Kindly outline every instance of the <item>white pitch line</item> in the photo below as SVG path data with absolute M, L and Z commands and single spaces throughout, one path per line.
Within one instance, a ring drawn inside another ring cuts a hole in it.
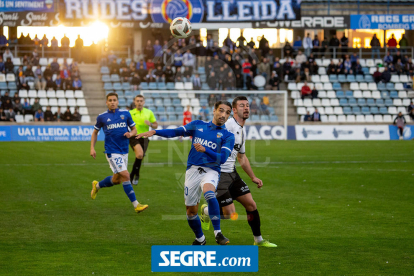
M 389 169 L 375 169 L 357 168 L 353 168 L 355 169 L 350 168 L 330 167 L 326 168 L 312 167 L 302 167 L 299 169 L 318 170 L 335 170 L 354 171 L 352 172 L 361 171 L 367 171 L 394 172 L 414 172 L 414 168 L 413 170 L 407 170 Z M 281 167 L 270 166 L 266 168 L 279 168 Z

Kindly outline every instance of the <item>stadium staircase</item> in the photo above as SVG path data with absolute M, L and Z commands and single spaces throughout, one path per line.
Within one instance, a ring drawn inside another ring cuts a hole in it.
M 98 115 L 106 110 L 105 101 L 105 91 L 102 86 L 100 71 L 100 66 L 97 64 L 79 64 L 79 69 L 82 74 L 83 89 L 87 106 L 92 123 Z

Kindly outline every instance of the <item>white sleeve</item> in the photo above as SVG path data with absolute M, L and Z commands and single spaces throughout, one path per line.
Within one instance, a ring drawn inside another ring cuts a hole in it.
M 245 154 L 245 148 L 246 136 L 246 132 L 244 127 L 243 130 L 243 134 L 244 140 L 243 138 L 243 143 L 239 152 L 239 153 L 244 154 Z

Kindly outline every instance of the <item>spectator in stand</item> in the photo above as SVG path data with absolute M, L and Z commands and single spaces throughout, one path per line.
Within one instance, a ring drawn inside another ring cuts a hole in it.
M 32 107 L 29 102 L 28 98 L 25 98 L 23 105 L 23 114 L 33 114 L 32 111 Z
M 244 76 L 246 76 L 250 74 L 251 69 L 252 65 L 249 61 L 250 60 L 246 58 L 244 61 L 244 63 L 242 65 L 242 71 Z
M 49 106 L 47 106 L 46 111 L 44 113 L 44 121 L 54 121 L 54 116 L 51 110 L 51 107 Z
M 312 121 L 321 121 L 321 116 L 317 108 L 315 108 L 315 110 L 313 114 L 312 115 Z
M 268 106 L 265 104 L 263 100 L 260 102 L 260 107 L 261 113 L 265 115 L 269 115 L 270 113 L 269 109 L 268 111 Z
M 328 66 L 327 71 L 327 75 L 336 74 L 337 68 L 337 66 L 335 65 L 333 60 L 331 60 L 331 62 Z
M 319 91 L 315 88 L 317 87 L 313 87 L 312 91 L 311 92 L 312 99 L 317 98 L 318 98 L 318 93 Z
M 381 75 L 377 74 L 376 75 L 380 80 L 381 82 L 385 83 L 390 82 L 391 78 L 391 74 L 389 70 L 388 72 L 388 67 L 386 66 L 385 65 L 384 70 Z M 378 68 L 377 66 L 377 70 L 378 72 Z
M 209 79 L 208 77 L 207 83 L 210 89 L 213 90 L 218 90 L 217 86 L 218 80 L 216 76 L 215 77 L 215 73 L 216 72 L 212 71 L 210 73 Z
M 277 73 L 275 72 L 277 71 L 272 71 L 272 75 L 269 79 L 268 84 L 271 88 L 273 90 L 279 90 L 279 84 L 280 80 Z
M 325 57 L 328 49 L 329 43 L 327 37 L 324 37 L 323 41 L 321 43 L 320 54 L 324 59 Z
M 4 35 L 5 34 L 1 34 L 0 37 L 0 46 L 1 48 L 6 46 L 8 44 L 8 40 L 7 39 Z
M 81 90 L 82 88 L 82 82 L 77 76 L 74 80 L 72 85 L 73 89 L 77 90 Z
M 162 54 L 162 46 L 160 44 L 159 40 L 155 40 L 153 47 L 154 52 L 154 56 L 161 56 Z M 146 57 L 149 58 L 153 58 L 151 57 Z
M 46 35 L 45 33 L 43 37 L 40 42 L 40 43 L 43 47 L 47 47 L 47 46 L 49 42 L 49 41 L 46 36 Z
M 394 34 L 392 34 L 390 39 L 388 40 L 387 45 L 389 49 L 390 47 L 390 52 L 394 53 L 397 46 L 397 42 L 394 36 Z
M 82 117 L 80 113 L 79 112 L 79 108 L 77 107 L 75 107 L 74 113 L 72 115 L 72 121 L 81 121 L 81 117 Z
M 43 74 L 44 79 L 48 80 L 47 79 L 48 77 L 52 78 L 53 77 L 53 73 L 51 69 L 51 67 L 49 64 L 44 71 Z
M 5 63 L 4 63 L 2 58 L 0 56 L 0 73 L 3 73 L 4 75 L 5 71 Z
M 409 46 L 409 45 L 408 41 L 405 36 L 405 34 L 402 34 L 402 37 L 399 42 L 399 45 L 402 53 L 406 54 L 407 52 L 407 48 L 405 48 Z
M 44 114 L 41 108 L 38 108 L 36 112 L 35 113 L 34 118 L 36 122 L 42 121 L 43 123 L 44 119 Z
M 239 89 L 240 90 L 244 88 L 244 80 L 241 74 L 236 74 L 236 89 Z
M 46 87 L 46 81 L 41 75 L 37 75 L 36 79 L 35 80 L 35 88 L 38 90 L 44 90 Z
M 410 103 L 410 104 L 407 109 L 408 109 L 408 113 L 412 120 L 414 120 L 414 104 L 412 100 Z
M 26 71 L 25 69 L 24 74 L 28 81 L 34 81 L 35 79 L 34 73 L 32 69 L 32 67 L 33 66 L 29 65 L 26 67 Z
M 201 75 L 197 74 L 193 77 L 192 81 L 193 85 L 193 89 L 196 90 L 201 90 L 202 83 L 200 77 L 200 76 Z
M 258 115 L 259 110 L 259 106 L 257 105 L 256 100 L 252 100 L 251 104 L 250 105 L 250 111 L 252 115 Z
M 201 109 L 199 111 L 199 120 L 206 121 L 210 120 L 209 119 L 209 109 L 205 106 L 207 105 L 203 105 Z
M 28 80 L 29 81 L 23 74 L 22 76 L 18 78 L 18 84 L 19 82 L 18 86 L 20 90 L 21 89 L 29 90 L 30 88 L 28 84 Z
M 53 51 L 57 51 L 58 47 L 58 41 L 55 37 L 54 35 L 51 41 L 51 46 Z
M 166 65 L 166 68 L 164 72 L 166 78 L 166 82 L 174 82 L 174 73 L 171 68 L 172 67 L 168 65 L 167 67 Z
M 56 86 L 55 87 L 56 90 L 60 90 L 63 89 L 63 83 L 61 78 L 60 75 L 57 75 L 55 80 L 54 82 Z M 51 85 L 50 83 L 49 86 Z M 53 81 L 53 78 L 52 79 Z
M 354 66 L 359 58 L 359 54 L 358 56 L 356 52 L 355 52 L 351 55 L 350 59 L 352 66 Z
M 307 61 L 307 57 L 302 53 L 303 52 L 299 50 L 297 55 L 295 59 L 296 63 L 296 67 L 300 67 L 302 63 L 306 62 Z
M 134 62 L 139 62 L 140 60 L 144 60 L 145 57 L 144 56 L 141 52 L 141 50 L 137 50 L 136 53 L 135 55 L 134 53 Z
M 39 77 L 37 76 L 42 76 L 43 74 L 42 69 L 41 71 L 41 67 L 42 66 L 38 65 L 34 72 L 35 78 Z
M 224 90 L 235 90 L 236 88 L 236 79 L 233 73 L 234 72 L 228 71 L 226 77 L 224 80 L 223 87 L 224 85 Z
M 14 65 L 10 57 L 8 59 L 7 57 L 5 64 L 4 63 L 5 70 L 6 75 L 8 73 L 13 73 L 14 71 Z
M 139 76 L 141 81 L 144 81 L 147 74 L 148 74 L 148 70 L 144 69 L 144 64 L 140 64 L 139 69 L 138 68 L 137 72 Z
M 410 75 L 409 73 L 414 70 L 414 65 L 412 61 L 412 58 L 408 58 L 406 59 L 407 61 L 404 65 L 404 71 L 408 74 L 406 75 Z
M 401 62 L 404 63 L 405 63 L 405 59 L 401 54 L 401 53 L 398 49 L 395 56 L 393 56 L 393 61 L 394 65 L 398 62 L 399 58 Z
M 0 107 L 0 121 L 7 121 L 7 119 L 6 114 L 1 106 Z
M 297 36 L 297 38 L 294 42 L 293 44 L 293 48 L 295 52 L 296 53 L 301 47 L 302 49 L 302 40 L 300 36 Z
M 344 70 L 343 70 L 345 74 L 350 74 L 352 70 L 352 63 L 349 57 L 347 58 L 346 59 L 343 64 Z
M 141 82 L 141 80 L 137 72 L 135 72 L 131 80 L 131 88 L 133 91 L 137 91 Z
M 249 75 L 246 76 L 246 84 L 247 90 L 256 90 L 258 89 L 256 85 L 254 83 L 254 75 L 252 71 L 250 71 Z
M 318 73 L 319 66 L 317 65 L 316 61 L 313 61 L 310 65 L 310 74 L 313 75 L 317 75 Z
M 397 125 L 399 137 L 400 140 L 403 140 L 403 132 L 406 122 L 405 118 L 402 113 L 403 112 L 399 112 L 397 116 L 394 120 L 393 124 L 396 125 Z
M 16 99 L 14 102 L 14 111 L 16 114 L 20 114 L 19 115 L 24 113 L 24 109 L 22 103 L 21 105 L 20 99 Z
M 50 65 L 50 69 L 52 70 L 53 74 L 59 74 L 60 70 L 59 67 L 60 69 L 60 65 L 58 63 L 56 58 L 55 57 Z
M 307 82 L 305 80 L 304 84 L 301 89 L 301 97 L 303 100 L 306 96 L 307 97 L 311 98 L 312 96 L 312 92 L 310 87 L 309 87 Z
M 372 59 L 374 59 L 376 54 L 378 59 L 380 59 L 380 49 L 381 45 L 379 39 L 378 39 L 376 34 L 374 34 L 372 39 L 371 40 L 370 45 L 372 49 L 372 54 L 371 52 Z
M 147 69 L 147 64 L 144 60 L 140 60 L 140 61 L 136 63 L 136 69 L 139 69 L 142 65 L 143 69 L 147 70 L 148 68 Z
M 187 67 L 191 67 L 191 72 L 195 66 L 195 57 L 191 52 L 189 48 L 183 56 L 183 65 Z
M 76 57 L 77 60 L 82 61 L 83 59 L 82 53 L 84 45 L 84 43 L 79 34 L 77 38 L 75 41 L 75 45 L 74 50 Z
M 312 80 L 311 81 L 311 76 L 309 68 L 304 68 L 304 69 L 301 74 L 301 80 L 311 82 Z
M 394 67 L 397 74 L 400 75 L 403 73 L 403 66 L 404 66 L 402 62 L 401 63 L 401 59 L 397 59 L 397 63 L 395 63 Z
M 1 96 L 1 103 L 7 102 L 6 101 L 7 99 L 11 99 L 9 95 L 8 89 L 7 91 L 6 89 L 4 96 Z
M 263 61 L 259 64 L 258 68 L 258 72 L 260 76 L 261 75 L 268 81 L 270 77 L 270 66 L 267 60 L 267 58 L 263 58 Z
M 16 120 L 15 115 L 16 117 L 16 114 L 13 109 L 14 108 L 10 108 L 9 108 L 7 113 L 6 111 L 6 121 L 15 122 Z
M 307 122 L 312 121 L 312 116 L 311 116 L 309 111 L 307 111 L 307 113 L 304 117 L 304 122 Z
M 71 74 L 67 67 L 65 66 L 64 65 L 63 70 L 60 71 L 60 76 L 62 80 L 63 84 L 63 88 L 66 89 L 71 89 L 67 87 L 72 85 L 71 76 Z
M 255 48 L 255 42 L 253 41 L 253 37 L 251 37 L 251 39 L 247 44 L 248 47 L 251 48 Z
M 123 67 L 121 70 L 120 77 L 121 81 L 124 82 L 128 82 L 130 77 L 131 73 L 127 67 Z M 74 77 L 72 73 L 73 78 Z
M 383 73 L 379 72 L 379 68 L 377 65 L 376 70 L 373 74 L 373 78 L 376 83 L 379 83 L 382 79 L 382 74 Z
M 397 73 L 395 68 L 394 63 L 392 63 L 388 65 L 388 69 L 391 74 Z
M 355 66 L 352 69 L 352 70 L 354 73 L 354 75 L 362 75 L 364 74 L 362 70 L 362 66 L 360 64 L 359 58 L 356 62 Z
M 62 120 L 65 121 L 71 121 L 72 119 L 72 114 L 69 107 L 68 106 L 65 112 L 62 117 Z
M 2 100 L 2 107 L 5 112 L 6 113 L 7 113 L 9 109 L 13 109 L 13 104 L 10 98 L 8 98 L 3 102 Z
M 293 48 L 288 41 L 286 41 L 284 47 L 283 46 L 284 56 L 287 57 L 293 57 L 293 53 L 294 49 Z
M 146 45 L 144 49 L 144 54 L 146 59 L 151 58 L 155 57 L 154 56 L 154 48 L 151 42 L 151 40 L 148 40 Z
M 15 93 L 12 99 L 13 104 L 16 100 L 20 100 L 20 98 L 18 94 L 19 93 Z
M 303 44 L 304 52 L 307 58 L 308 57 L 309 57 L 313 47 L 313 43 L 311 37 L 310 38 L 310 33 L 307 33 L 307 35 L 303 40 Z
M 185 125 L 191 122 L 192 120 L 192 114 L 190 105 L 188 105 L 186 109 L 187 110 L 183 112 L 183 125 Z
M 387 51 L 387 53 L 383 60 L 385 62 L 383 63 L 389 64 L 393 63 L 393 57 L 390 52 L 391 51 Z
M 331 53 L 331 55 L 334 59 L 337 55 L 338 48 L 340 44 L 339 38 L 338 40 L 336 33 L 335 36 L 334 34 L 329 42 L 329 47 L 331 47 L 330 51 Z
M 156 76 L 154 74 L 152 69 L 150 69 L 149 71 L 148 69 L 148 74 L 147 74 L 145 79 L 148 83 L 152 82 L 156 82 Z
M 321 44 L 319 40 L 318 35 L 315 35 L 313 40 L 312 41 L 312 53 L 316 53 L 317 56 L 318 54 L 319 53 L 321 48 Z
M 349 41 L 347 37 L 346 38 L 345 33 L 344 31 L 343 36 L 340 41 L 341 49 L 342 54 L 345 55 L 347 54 L 348 50 L 348 45 Z
M 183 55 L 182 55 L 180 50 L 176 50 L 178 51 L 174 54 L 174 66 L 176 69 L 176 73 L 179 69 L 180 70 L 183 65 Z
M 62 49 L 67 50 L 69 48 L 70 42 L 69 38 L 65 36 L 67 35 L 65 33 L 64 36 L 61 40 L 61 45 Z
M 172 58 L 173 56 L 170 48 L 166 48 L 168 49 L 164 49 L 162 56 L 162 63 L 165 65 L 170 65 L 172 62 Z
M 7 61 L 8 57 L 9 58 L 12 60 L 14 57 L 9 48 L 6 48 L 4 53 L 3 54 L 3 59 Z
M 246 42 L 246 38 L 244 37 L 242 32 L 241 31 L 240 37 L 237 38 L 236 42 L 239 48 L 243 48 L 241 47 L 245 46 Z M 263 40 L 264 36 L 264 34 L 262 37 Z
M 57 112 L 55 112 L 54 117 L 54 121 L 61 122 L 63 117 L 63 114 L 61 112 L 61 107 L 58 107 L 57 110 Z
M 55 90 L 57 89 L 57 85 L 56 84 L 52 79 L 50 76 L 48 76 L 46 82 L 46 84 L 45 89 L 48 90 Z M 60 77 L 59 80 L 61 81 Z M 60 88 L 62 88 L 61 86 Z

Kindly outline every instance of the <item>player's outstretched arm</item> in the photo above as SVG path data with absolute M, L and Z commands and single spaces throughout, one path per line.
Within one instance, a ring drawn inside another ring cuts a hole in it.
M 142 137 L 150 137 L 154 135 L 156 135 L 167 138 L 171 138 L 179 136 L 183 136 L 185 135 L 185 131 L 183 127 L 179 127 L 181 128 L 171 129 L 157 130 L 153 130 L 143 133 L 142 133 L 135 137 L 138 139 Z
M 138 134 L 136 137 L 136 139 L 144 138 L 148 138 L 154 135 L 155 134 L 155 130 L 152 130 L 150 131 Z
M 246 155 L 244 154 L 238 153 L 237 157 L 238 159 L 238 161 L 242 168 L 248 175 L 255 184 L 257 184 L 257 187 L 260 188 L 263 186 L 263 181 L 258 178 L 255 175 L 252 169 L 249 161 Z
M 98 133 L 99 131 L 95 129 L 94 130 L 91 137 L 91 143 L 90 154 L 95 160 L 96 156 L 95 145 L 96 145 Z

